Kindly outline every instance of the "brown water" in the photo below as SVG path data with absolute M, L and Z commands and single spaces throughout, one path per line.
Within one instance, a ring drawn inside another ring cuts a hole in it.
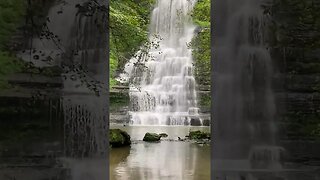
M 180 137 L 182 138 L 189 133 L 190 130 L 200 130 L 209 132 L 210 131 L 209 127 L 197 127 L 175 126 L 126 126 L 126 127 L 115 125 L 111 125 L 111 128 L 119 128 L 128 132 L 133 140 L 131 147 L 110 149 L 110 176 L 111 180 L 193 180 L 210 180 L 210 145 L 201 145 L 191 142 L 175 141 Z M 159 143 L 150 143 L 141 141 L 146 132 L 167 133 L 169 136 Z

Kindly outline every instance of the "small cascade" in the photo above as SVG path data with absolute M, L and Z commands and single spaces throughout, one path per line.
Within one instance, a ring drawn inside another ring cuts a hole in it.
M 152 47 L 145 56 L 140 50 L 130 61 L 125 67 L 125 72 L 117 79 L 121 82 L 129 81 L 131 84 L 130 90 L 131 108 L 130 115 L 132 124 L 147 125 L 190 125 L 192 118 L 200 113 L 197 107 L 197 102 L 196 83 L 193 74 L 192 53 L 187 44 L 191 41 L 194 33 L 195 27 L 192 23 L 190 13 L 196 1 L 192 0 L 158 0 L 152 13 L 151 17 L 150 34 L 149 40 L 154 43 L 160 36 L 161 40 L 158 48 Z M 135 65 L 138 62 L 144 62 L 145 69 Z

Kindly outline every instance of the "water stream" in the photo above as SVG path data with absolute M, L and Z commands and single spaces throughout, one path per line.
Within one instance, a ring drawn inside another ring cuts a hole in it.
M 194 34 L 195 27 L 192 23 L 190 13 L 195 3 L 195 0 L 158 0 L 152 13 L 151 18 L 149 41 L 154 42 L 160 39 L 159 47 L 151 47 L 147 53 L 140 51 L 130 61 L 125 68 L 125 72 L 121 74 L 119 80 L 123 82 L 130 80 L 131 85 L 130 90 L 131 107 L 130 118 L 132 124 L 149 125 L 190 125 L 192 120 L 202 121 L 199 116 L 199 108 L 197 108 L 197 102 L 196 83 L 193 75 L 192 52 L 188 47 Z M 144 62 L 145 69 L 135 65 L 138 62 Z

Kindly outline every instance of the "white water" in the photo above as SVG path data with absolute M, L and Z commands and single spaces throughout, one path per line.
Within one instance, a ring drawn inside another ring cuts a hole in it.
M 190 43 L 194 34 L 195 27 L 192 23 L 190 13 L 195 3 L 195 0 L 158 0 L 151 16 L 150 35 L 149 40 L 152 42 L 156 41 L 155 35 L 162 38 L 159 44 L 159 48 L 151 48 L 147 55 L 143 55 L 142 51 L 138 52 L 136 57 L 132 58 L 125 68 L 125 73 L 120 75 L 120 80 L 125 81 L 131 80 L 130 95 L 132 111 L 130 113 L 131 123 L 145 125 L 190 125 L 192 119 L 197 121 L 201 120 L 198 116 L 196 85 L 195 79 L 193 75 L 192 53 L 187 44 Z M 144 62 L 146 67 L 142 70 L 133 64 L 137 62 Z M 141 60 L 137 56 L 143 57 Z

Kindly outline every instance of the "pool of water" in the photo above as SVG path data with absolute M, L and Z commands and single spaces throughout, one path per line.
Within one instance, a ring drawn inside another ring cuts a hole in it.
M 191 130 L 200 130 L 208 132 L 210 131 L 210 127 L 168 126 L 129 126 L 111 125 L 111 128 L 119 128 L 126 131 L 130 134 L 132 141 L 133 141 L 131 147 L 119 148 L 110 149 L 110 180 L 157 180 L 162 179 L 171 180 L 210 180 L 210 145 L 200 145 L 195 143 L 184 141 L 177 141 L 178 137 L 184 138 Z M 159 143 L 150 143 L 142 141 L 143 137 L 146 132 L 167 133 L 169 136 Z

